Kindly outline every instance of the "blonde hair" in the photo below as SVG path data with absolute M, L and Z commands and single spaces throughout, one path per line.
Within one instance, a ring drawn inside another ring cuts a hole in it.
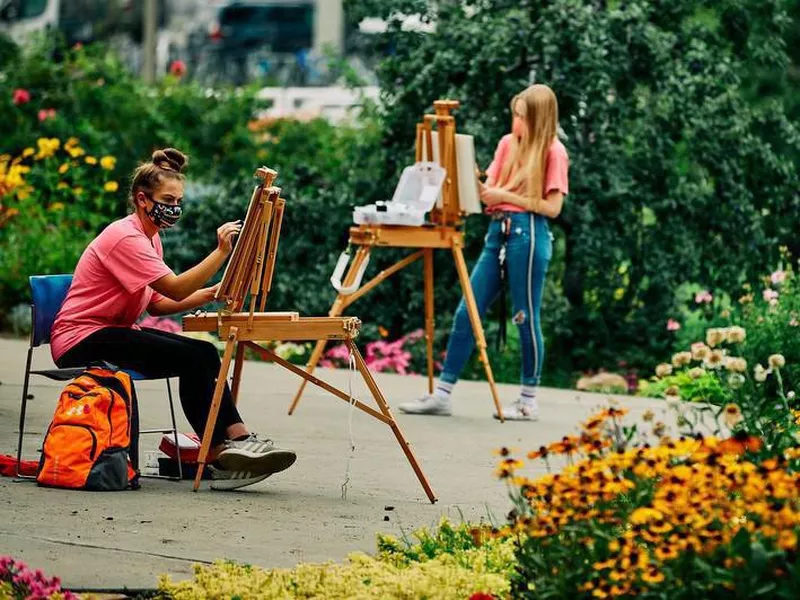
M 524 195 L 537 199 L 541 198 L 543 191 L 547 154 L 557 134 L 558 116 L 558 106 L 556 96 L 552 89 L 545 85 L 536 83 L 514 97 L 511 102 L 512 115 L 514 114 L 518 101 L 522 101 L 527 130 L 520 140 L 512 134 L 509 159 L 505 161 L 496 185 L 511 191 L 520 191 Z
M 133 174 L 130 192 L 130 202 L 135 206 L 135 197 L 138 192 L 142 191 L 151 196 L 165 179 L 175 179 L 183 181 L 185 177 L 182 172 L 188 162 L 188 156 L 173 148 L 159 149 L 153 153 L 150 161 L 142 163 L 137 167 Z

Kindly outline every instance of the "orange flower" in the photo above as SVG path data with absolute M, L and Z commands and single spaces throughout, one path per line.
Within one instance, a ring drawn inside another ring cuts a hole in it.
M 746 451 L 755 452 L 759 451 L 763 445 L 762 440 L 755 436 L 751 436 L 745 431 L 739 431 L 731 437 L 720 442 L 717 446 L 717 450 L 724 454 L 730 454 L 743 455 Z

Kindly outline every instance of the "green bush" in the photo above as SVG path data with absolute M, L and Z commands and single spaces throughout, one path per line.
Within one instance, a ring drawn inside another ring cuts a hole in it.
M 114 216 L 124 197 L 119 186 L 115 156 L 95 156 L 74 137 L 63 142 L 56 138 L 39 138 L 23 149 L 19 156 L 0 155 L 0 248 L 0 270 L 4 275 L 0 282 L 0 295 L 6 308 L 28 296 L 28 276 L 32 274 L 71 272 L 87 244 Z
M 547 373 L 557 367 L 565 371 L 618 367 L 619 360 L 643 370 L 672 347 L 673 340 L 664 330 L 676 306 L 675 291 L 687 280 L 712 288 L 731 288 L 773 259 L 777 246 L 795 238 L 800 140 L 795 122 L 788 119 L 781 99 L 765 97 L 754 103 L 748 76 L 762 64 L 785 66 L 789 20 L 782 0 L 728 0 L 717 3 L 677 0 L 596 3 L 577 0 L 546 2 L 495 1 L 429 2 L 422 0 L 350 0 L 353 21 L 368 16 L 386 19 L 390 25 L 380 41 L 391 53 L 379 66 L 385 134 L 382 182 L 394 181 L 412 142 L 419 110 L 441 96 L 459 99 L 458 127 L 476 136 L 480 165 L 488 165 L 495 142 L 509 129 L 509 99 L 533 80 L 551 85 L 558 96 L 565 142 L 571 157 L 571 193 L 555 228 L 564 241 L 564 267 L 554 262 L 568 305 L 557 334 L 549 323 Z M 437 25 L 434 34 L 404 30 L 398 15 L 416 13 Z

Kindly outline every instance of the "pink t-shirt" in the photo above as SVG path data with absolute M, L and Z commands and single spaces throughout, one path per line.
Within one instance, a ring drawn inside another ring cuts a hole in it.
M 78 262 L 68 294 L 55 320 L 51 334 L 51 354 L 55 361 L 71 348 L 96 331 L 109 327 L 122 327 L 138 329 L 136 322 L 150 303 L 164 298 L 149 287 L 152 282 L 173 272 L 163 261 L 163 249 L 158 233 L 151 239 L 146 235 L 139 217 L 134 213 L 111 224 L 89 244 Z
M 569 194 L 568 187 L 568 177 L 569 159 L 567 151 L 561 141 L 556 138 L 548 151 L 545 172 L 543 192 L 543 198 L 551 191 L 558 190 L 565 195 Z M 502 171 L 505 162 L 509 159 L 511 146 L 512 134 L 508 134 L 499 141 L 492 162 L 486 171 L 488 177 L 496 182 Z M 487 212 L 503 211 L 512 212 L 525 212 L 524 208 L 508 203 L 500 203 L 487 208 Z

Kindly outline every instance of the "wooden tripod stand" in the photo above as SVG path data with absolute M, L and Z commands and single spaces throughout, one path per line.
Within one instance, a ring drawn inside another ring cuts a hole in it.
M 358 248 L 343 283 L 344 288 L 350 287 L 358 280 L 360 271 L 375 247 L 413 248 L 418 250 L 386 269 L 351 294 L 339 293 L 329 312 L 329 317 L 338 317 L 350 305 L 365 295 L 390 276 L 420 259 L 424 259 L 425 332 L 427 351 L 428 393 L 433 393 L 434 371 L 433 345 L 434 329 L 434 290 L 433 253 L 435 249 L 449 249 L 452 253 L 469 316 L 480 359 L 484 367 L 496 410 L 502 423 L 504 419 L 487 351 L 487 344 L 463 254 L 464 236 L 462 229 L 464 213 L 461 209 L 459 201 L 455 119 L 450 112 L 459 106 L 459 102 L 450 100 L 434 101 L 435 115 L 425 114 L 422 123 L 417 123 L 416 138 L 416 161 L 434 159 L 432 124 L 436 124 L 439 147 L 439 160 L 446 173 L 442 191 L 442 205 L 431 212 L 432 224 L 417 227 L 370 224 L 350 227 L 349 243 Z M 307 365 L 307 373 L 312 374 L 325 350 L 326 340 L 318 340 Z M 306 384 L 304 380 L 297 392 L 288 412 L 293 414 L 301 398 Z
M 225 308 L 219 312 L 188 315 L 183 318 L 183 331 L 217 331 L 221 339 L 226 342 L 209 415 L 204 430 L 193 489 L 197 492 L 208 456 L 230 365 L 234 362 L 231 396 L 236 403 L 241 380 L 245 348 L 250 348 L 266 360 L 271 361 L 309 381 L 389 426 L 431 502 L 436 502 L 436 497 L 391 412 L 385 399 L 354 342 L 362 324 L 356 317 L 301 317 L 295 312 L 263 312 L 273 279 L 285 201 L 280 196 L 281 188 L 271 186 L 278 173 L 266 168 L 256 170 L 256 176 L 262 180 L 253 193 L 243 227 L 215 298 L 225 302 Z M 290 341 L 315 341 L 342 340 L 349 348 L 357 369 L 377 404 L 377 410 L 365 404 L 281 358 L 257 342 Z M 249 310 L 241 313 L 248 293 L 250 297 Z M 259 304 L 259 313 L 254 310 Z

